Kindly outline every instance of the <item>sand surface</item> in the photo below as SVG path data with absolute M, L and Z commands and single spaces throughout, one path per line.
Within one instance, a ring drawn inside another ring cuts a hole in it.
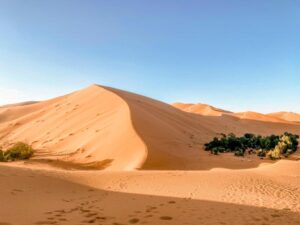
M 300 224 L 300 171 L 298 162 L 281 162 L 276 166 L 277 170 L 273 171 L 273 165 L 267 168 L 244 170 L 228 170 L 220 169 L 209 171 L 136 171 L 129 172 L 99 171 L 71 171 L 49 170 L 41 167 L 29 168 L 25 166 L 0 166 L 1 203 L 0 218 L 0 224 L 16 224 L 20 225 L 41 224 L 158 224 L 254 224 Z
M 288 121 L 296 122 L 300 122 L 300 114 L 295 113 L 291 112 L 279 112 L 275 113 L 272 113 L 268 114 L 274 117 L 278 117 L 276 118 L 282 119 Z
M 300 124 L 270 115 L 265 115 L 252 112 L 237 114 L 205 105 L 195 106 L 183 103 L 172 106 L 159 101 L 135 94 L 111 88 L 94 85 L 70 94 L 46 101 L 0 107 L 0 145 L 6 148 L 17 141 L 23 141 L 32 145 L 36 150 L 36 154 L 31 160 L 24 162 L 0 163 L 0 225 L 65 224 L 71 225 L 98 224 L 106 225 L 135 224 L 193 224 L 235 224 L 239 225 L 300 224 L 300 165 L 298 152 L 289 160 L 273 161 L 261 160 L 254 156 L 248 156 L 241 158 L 226 154 L 214 156 L 203 150 L 203 144 L 220 133 L 233 133 L 240 135 L 249 132 L 263 135 L 278 134 L 287 131 L 300 134 Z

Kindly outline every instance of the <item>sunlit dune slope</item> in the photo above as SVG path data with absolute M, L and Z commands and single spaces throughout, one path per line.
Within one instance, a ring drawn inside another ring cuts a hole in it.
M 249 132 L 265 135 L 273 133 L 277 134 L 287 131 L 299 133 L 300 125 L 286 122 L 267 121 L 239 118 L 234 115 L 227 113 L 217 116 L 188 113 L 162 102 L 132 93 L 116 89 L 93 85 L 89 87 L 70 94 L 53 99 L 29 105 L 9 107 L 0 109 L 0 145 L 7 146 L 18 141 L 23 141 L 33 145 L 37 152 L 33 160 L 58 160 L 57 163 L 62 161 L 69 164 L 64 165 L 80 165 L 100 169 L 116 170 L 147 169 L 169 169 L 173 170 L 192 169 L 209 169 L 217 167 L 234 168 L 246 168 L 259 166 L 260 161 L 255 161 L 243 163 L 236 159 L 209 156 L 207 152 L 203 151 L 203 144 L 220 133 L 228 133 L 232 132 L 239 135 Z
M 38 154 L 43 158 L 50 158 L 63 160 L 69 162 L 85 164 L 100 168 L 109 166 L 112 169 L 133 169 L 139 167 L 143 162 L 146 156 L 146 146 L 133 129 L 130 115 L 130 111 L 125 101 L 111 92 L 103 88 L 94 85 L 87 88 L 62 97 L 28 106 L 19 106 L 8 109 L 0 114 L 3 119 L 0 125 L 0 136 L 2 144 L 7 145 L 16 141 L 23 141 L 33 145 L 34 148 L 39 150 Z M 19 119 L 12 120 L 15 116 Z

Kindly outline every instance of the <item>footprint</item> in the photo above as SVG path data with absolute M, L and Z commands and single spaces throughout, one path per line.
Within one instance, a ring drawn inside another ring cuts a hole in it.
M 100 216 L 96 217 L 96 219 L 102 220 L 106 220 L 108 218 L 104 217 L 98 217 Z
M 139 222 L 140 220 L 136 218 L 132 218 L 134 219 L 130 219 L 128 222 L 131 224 L 135 224 Z
M 95 223 L 96 221 L 96 219 L 92 219 L 86 222 L 90 223 Z
M 172 220 L 173 218 L 169 216 L 161 216 L 160 219 L 163 220 Z
M 84 216 L 88 218 L 91 217 L 98 215 L 97 213 L 88 213 L 88 214 Z

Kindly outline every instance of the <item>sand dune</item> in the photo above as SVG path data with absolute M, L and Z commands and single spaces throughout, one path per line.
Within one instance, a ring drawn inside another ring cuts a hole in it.
M 300 133 L 300 125 L 278 120 L 265 120 L 255 114 L 255 119 L 244 116 L 238 118 L 234 115 L 225 113 L 219 116 L 193 114 L 182 111 L 162 102 L 132 93 L 111 88 L 93 85 L 89 87 L 70 94 L 46 101 L 28 105 L 4 108 L 0 113 L 0 144 L 5 147 L 17 141 L 23 141 L 33 145 L 38 150 L 34 160 L 41 162 L 52 160 L 52 164 L 63 167 L 76 167 L 80 166 L 88 168 L 116 170 L 149 169 L 190 169 L 194 170 L 201 169 L 209 169 L 217 167 L 234 168 L 246 168 L 257 167 L 261 162 L 257 159 L 249 159 L 248 163 L 228 157 L 225 163 L 222 157 L 215 158 L 207 157 L 208 153 L 203 151 L 203 144 L 219 133 L 228 133 L 233 132 L 239 135 L 247 132 L 258 133 L 264 135 L 289 131 L 295 133 Z M 217 112 L 224 111 L 209 107 L 208 109 Z M 207 112 L 207 105 L 203 109 Z
M 231 113 L 230 111 L 222 110 L 224 109 L 219 109 L 209 105 L 205 104 L 199 104 L 201 103 L 195 104 L 176 103 L 175 103 L 171 105 L 173 106 L 184 111 L 198 114 L 208 116 L 220 116 L 224 114 L 225 113 Z
M 279 122 L 285 123 L 288 121 L 286 120 L 275 117 L 271 115 L 267 115 L 260 113 L 248 111 L 249 112 L 245 112 L 235 113 L 233 114 L 242 119 L 246 119 L 260 121 L 270 122 L 274 122 L 281 123 Z
M 277 113 L 265 114 L 254 112 L 249 111 L 245 112 L 240 112 L 236 113 L 217 108 L 206 104 L 191 104 L 179 103 L 175 103 L 171 105 L 183 111 L 197 114 L 207 116 L 218 116 L 227 115 L 236 116 L 237 118 L 244 119 L 260 121 L 269 122 L 280 122 L 287 123 L 288 121 L 293 122 L 300 121 L 300 115 L 293 113 Z
M 268 115 L 281 119 L 288 121 L 295 122 L 300 122 L 300 114 L 295 113 L 291 112 L 278 112 L 276 113 L 272 113 L 268 114 Z
M 146 156 L 146 148 L 142 141 L 135 132 L 131 123 L 130 112 L 126 102 L 116 95 L 97 86 L 92 86 L 74 93 L 51 100 L 27 106 L 21 106 L 10 108 L 1 113 L 2 122 L 0 125 L 1 144 L 5 146 L 16 141 L 23 141 L 33 145 L 38 151 L 37 155 L 44 159 L 57 159 L 69 162 L 92 166 L 99 169 L 108 166 L 112 169 L 132 169 L 140 166 Z M 10 117 L 6 117 L 8 113 Z
M 0 225 L 48 225 L 52 224 L 67 225 L 77 225 L 98 224 L 107 225 L 136 224 L 178 225 L 185 224 L 195 225 L 230 224 L 239 225 L 266 224 L 300 224 L 300 175 L 299 154 L 291 157 L 292 160 L 271 161 L 267 159 L 261 161 L 257 156 L 234 157 L 231 153 L 214 156 L 203 150 L 203 144 L 218 134 L 232 132 L 239 135 L 249 132 L 265 135 L 282 133 L 286 131 L 300 134 L 300 124 L 271 116 L 251 112 L 235 114 L 206 105 L 175 104 L 175 107 L 147 97 L 116 89 L 93 85 L 76 92 L 46 101 L 30 104 L 20 104 L 0 107 L 0 145 L 6 147 L 17 141 L 23 141 L 33 145 L 37 151 L 34 158 L 25 162 L 0 163 L 0 198 L 5 204 L 0 204 Z

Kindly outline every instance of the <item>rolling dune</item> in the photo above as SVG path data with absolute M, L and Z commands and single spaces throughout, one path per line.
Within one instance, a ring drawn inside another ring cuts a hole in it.
M 179 103 L 175 103 L 171 105 L 173 106 L 184 111 L 202 115 L 207 116 L 220 116 L 226 113 L 231 113 L 230 111 L 222 110 L 224 109 L 219 109 L 209 105 L 205 104 L 191 104 Z
M 295 113 L 291 112 L 278 112 L 276 113 L 272 113 L 268 114 L 268 115 L 281 119 L 288 121 L 295 122 L 300 122 L 300 114 Z
M 289 121 L 282 119 L 278 118 L 271 115 L 267 115 L 260 113 L 248 111 L 249 112 L 245 112 L 235 113 L 233 114 L 241 119 L 246 119 L 260 121 L 271 122 L 280 123 L 286 123 Z

